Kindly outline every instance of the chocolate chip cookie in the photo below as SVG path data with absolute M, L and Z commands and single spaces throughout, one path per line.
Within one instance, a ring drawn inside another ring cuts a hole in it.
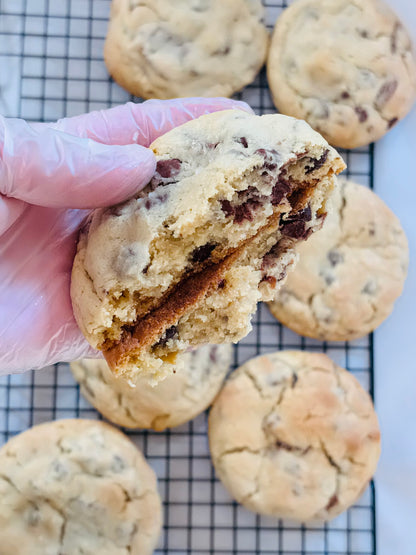
M 379 0 L 296 0 L 278 19 L 273 36 L 268 61 L 268 77 L 275 105 L 281 112 L 305 120 L 325 137 L 331 145 L 346 148 L 355 148 L 379 139 L 409 112 L 416 97 L 416 60 L 408 33 L 392 10 Z
M 361 494 L 374 473 L 380 453 L 380 433 L 377 419 L 370 397 L 350 373 L 334 364 L 326 355 L 297 351 L 283 351 L 251 359 L 232 374 L 212 407 L 209 418 L 209 438 L 211 454 L 216 473 L 232 496 L 247 508 L 255 512 L 280 518 L 288 518 L 300 521 L 319 521 L 332 519 L 353 504 Z
M 49 554 L 120 555 L 151 555 L 156 546 L 161 528 L 161 506 L 154 473 L 136 447 L 119 431 L 104 423 L 85 420 L 61 420 L 34 427 L 11 439 L 0 449 L 0 550 L 3 555 L 45 555 Z
M 191 96 L 229 96 L 253 81 L 266 58 L 269 35 L 262 22 L 263 10 L 261 0 L 174 0 L 113 0 L 110 21 L 104 51 L 104 57 L 109 72 L 119 84 L 133 94 L 143 98 L 157 98 L 164 99 Z
M 393 309 L 394 303 L 401 294 L 407 273 L 409 251 L 406 237 L 398 219 L 378 196 L 368 188 L 342 179 L 331 200 L 333 206 L 322 229 L 306 244 L 296 247 L 300 258 L 296 268 L 269 307 L 274 316 L 297 333 L 318 339 L 339 341 L 354 339 L 365 335 L 377 328 L 389 315 Z
M 143 378 L 136 379 L 132 384 L 120 377 L 115 377 L 104 360 L 87 359 L 71 363 L 71 370 L 76 380 L 80 383 L 81 391 L 88 401 L 109 420 L 119 425 L 131 428 L 149 428 L 159 431 L 184 424 L 205 410 L 216 396 L 230 367 L 233 349 L 228 343 L 221 345 L 207 345 L 184 355 L 183 367 L 160 383 L 153 387 Z
M 102 350 L 111 369 L 131 376 L 145 374 L 155 381 L 172 372 L 178 352 L 207 343 L 219 344 L 238 341 L 250 331 L 250 319 L 259 300 L 271 300 L 290 266 L 295 262 L 294 245 L 321 227 L 326 211 L 326 202 L 333 190 L 335 175 L 346 166 L 336 152 L 304 122 L 280 115 L 255 116 L 236 109 L 207 115 L 176 128 L 156 140 L 151 147 L 157 158 L 156 173 L 147 188 L 130 201 L 111 208 L 94 211 L 81 233 L 73 268 L 71 291 L 75 315 L 82 331 L 92 345 Z

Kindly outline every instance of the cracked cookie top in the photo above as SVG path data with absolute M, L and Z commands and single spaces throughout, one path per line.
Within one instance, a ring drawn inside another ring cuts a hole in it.
M 339 178 L 339 185 L 331 199 L 332 208 L 329 212 L 323 227 L 307 243 L 298 245 L 299 263 L 281 289 L 275 300 L 269 303 L 269 307 L 274 316 L 285 325 L 299 334 L 319 339 L 341 341 L 362 337 L 377 328 L 391 313 L 395 302 L 402 292 L 407 273 L 409 253 L 407 239 L 398 219 L 379 197 L 368 188 Z
M 104 52 L 105 61 L 109 72 L 117 82 L 131 93 L 144 98 L 157 98 L 164 99 L 189 96 L 229 96 L 253 81 L 266 58 L 269 36 L 262 20 L 264 10 L 260 0 L 130 0 L 113 0 L 110 22 Z
M 228 344 L 221 345 L 206 345 L 194 351 L 183 354 L 183 366 L 164 380 L 155 386 L 150 385 L 148 379 L 138 377 L 132 383 L 114 375 L 103 359 L 87 359 L 71 363 L 71 369 L 75 378 L 80 384 L 82 393 L 92 405 L 111 421 L 117 424 L 132 428 L 149 428 L 159 431 L 180 425 L 194 418 L 208 407 L 218 392 L 231 364 L 232 346 Z
M 278 20 L 273 36 L 268 61 L 268 77 L 275 104 L 281 113 L 304 119 L 333 145 L 345 148 L 354 148 L 368 144 L 380 138 L 408 113 L 416 97 L 416 60 L 408 33 L 392 10 L 378 0 L 298 0 L 289 7 Z
M 0 451 L 0 552 L 5 555 L 54 555 L 58 554 L 77 555 L 150 555 L 156 546 L 161 526 L 161 506 L 154 473 L 136 447 L 119 431 L 104 423 L 85 420 L 61 420 L 34 427 L 10 440 Z
M 263 514 L 302 521 L 316 521 L 332 519 L 353 504 L 362 493 L 375 471 L 380 452 L 380 433 L 377 419 L 370 397 L 351 374 L 331 361 L 326 355 L 299 351 L 283 351 L 251 359 L 232 374 L 214 404 L 209 417 L 209 440 L 212 459 L 218 476 L 233 497 L 250 510 Z

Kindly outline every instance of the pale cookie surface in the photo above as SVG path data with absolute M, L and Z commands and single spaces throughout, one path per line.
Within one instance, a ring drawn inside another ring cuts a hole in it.
M 103 359 L 86 359 L 71 363 L 71 370 L 76 380 L 80 383 L 81 391 L 88 401 L 109 420 L 119 425 L 134 428 L 151 428 L 157 431 L 181 425 L 194 418 L 208 407 L 218 392 L 230 367 L 233 350 L 230 344 L 208 345 L 183 355 L 184 361 L 183 367 L 155 386 L 151 386 L 146 379 L 138 378 L 131 384 L 121 377 L 115 377 Z
M 269 307 L 274 316 L 285 325 L 301 335 L 323 340 L 343 341 L 362 337 L 377 328 L 391 313 L 395 302 L 402 292 L 407 273 L 409 253 L 407 239 L 398 219 L 378 196 L 366 187 L 339 178 L 339 185 L 331 200 L 332 207 L 322 229 L 307 243 L 298 246 L 299 262 L 296 268 Z
M 6 555 L 151 555 L 156 546 L 161 529 L 161 506 L 154 473 L 136 447 L 119 431 L 104 423 L 85 420 L 62 420 L 36 426 L 12 439 L 0 449 L 0 553 Z
M 408 33 L 391 9 L 378 0 L 296 0 L 278 19 L 273 36 L 268 61 L 268 77 L 274 101 L 280 112 L 305 120 L 334 146 L 352 148 L 368 144 L 380 138 L 408 113 L 416 97 L 416 61 Z
M 262 22 L 263 10 L 261 0 L 113 0 L 110 22 L 104 52 L 104 57 L 108 70 L 117 82 L 131 93 L 144 98 L 157 98 L 164 99 L 188 96 L 229 96 L 253 81 L 266 58 L 269 36 Z
M 172 369 L 178 352 L 207 343 L 215 344 L 237 342 L 250 331 L 250 320 L 258 301 L 273 299 L 288 270 L 295 263 L 294 245 L 321 227 L 326 211 L 325 204 L 334 187 L 335 174 L 344 168 L 344 163 L 334 149 L 304 122 L 280 115 L 253 116 L 237 109 L 207 115 L 176 128 L 156 140 L 152 145 L 157 161 L 156 173 L 150 184 L 137 197 L 119 206 L 95 211 L 81 233 L 72 274 L 71 294 L 77 323 L 90 343 L 102 350 L 111 369 L 132 376 L 138 373 L 146 374 L 156 381 Z
M 252 511 L 278 518 L 288 518 L 300 521 L 319 521 L 332 519 L 353 504 L 362 493 L 375 471 L 380 453 L 380 436 L 377 418 L 370 397 L 350 373 L 334 364 L 326 355 L 297 351 L 284 351 L 251 359 L 232 374 L 212 407 L 209 419 L 209 438 L 211 454 L 216 473 L 232 496 L 240 503 Z

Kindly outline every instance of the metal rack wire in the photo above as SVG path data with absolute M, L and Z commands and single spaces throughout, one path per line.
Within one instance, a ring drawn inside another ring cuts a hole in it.
M 374 485 L 370 486 L 356 505 L 347 512 L 328 524 L 305 527 L 252 514 L 233 502 L 215 476 L 210 460 L 206 432 L 206 414 L 190 423 L 164 433 L 142 432 L 127 432 L 143 452 L 158 475 L 161 495 L 164 501 L 164 529 L 156 554 L 253 554 L 296 555 L 376 555 Z M 104 65 L 102 54 L 111 0 L 0 0 L 0 110 L 5 116 L 22 117 L 30 121 L 46 121 L 108 107 L 129 100 L 130 96 L 109 78 Z M 58 364 L 44 370 L 0 378 L 0 443 L 33 425 L 53 419 L 73 417 L 100 418 L 96 411 L 82 398 L 66 364 Z M 235 347 L 234 368 L 254 355 L 287 348 L 324 351 L 336 362 L 353 372 L 365 388 L 373 394 L 373 345 L 371 337 L 348 343 L 324 343 L 300 337 L 278 324 L 264 306 L 259 306 L 251 334 Z M 373 147 L 343 153 L 349 168 L 349 176 L 364 185 L 373 186 Z M 274 112 L 264 70 L 255 82 L 238 95 L 261 114 Z M 272 27 L 286 2 L 265 0 L 267 24 Z

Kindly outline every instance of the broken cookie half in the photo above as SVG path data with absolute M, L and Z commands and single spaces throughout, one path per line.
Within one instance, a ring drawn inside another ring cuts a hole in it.
M 205 343 L 237 342 L 251 330 L 250 319 L 255 310 L 257 302 L 271 300 L 296 259 L 294 246 L 322 226 L 326 213 L 326 203 L 335 184 L 335 175 L 344 169 L 345 164 L 335 150 L 303 121 L 280 115 L 257 116 L 234 110 L 207 115 L 176 128 L 156 140 L 151 146 L 157 158 L 156 172 L 150 184 L 133 199 L 111 208 L 94 211 L 81 232 L 72 275 L 71 295 L 77 322 L 91 345 L 102 350 L 112 371 L 132 376 L 140 372 L 157 381 L 174 369 L 178 353 Z

